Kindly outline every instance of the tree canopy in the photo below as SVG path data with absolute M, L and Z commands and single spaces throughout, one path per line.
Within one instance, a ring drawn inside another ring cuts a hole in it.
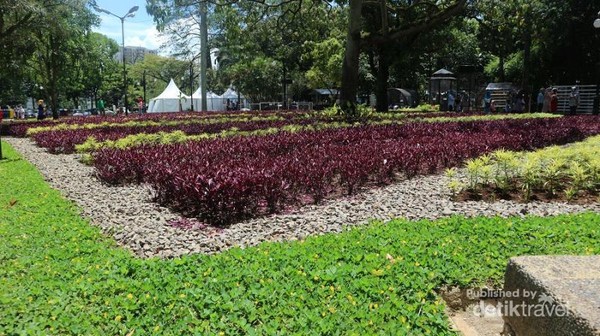
M 139 94 L 144 78 L 150 98 L 173 77 L 187 93 L 196 86 L 188 80 L 191 66 L 195 77 L 200 71 L 199 60 L 206 60 L 211 56 L 199 54 L 199 5 L 206 5 L 209 37 L 207 43 L 220 66 L 208 69 L 208 89 L 220 93 L 231 85 L 254 101 L 307 100 L 310 89 L 325 88 L 341 89 L 340 102 L 351 114 L 358 97 L 377 96 L 378 110 L 387 110 L 387 87 L 399 87 L 416 90 L 425 97 L 428 79 L 434 71 L 443 67 L 458 74 L 465 65 L 484 70 L 478 77 L 483 81 L 511 81 L 529 93 L 541 86 L 573 83 L 596 84 L 596 63 L 600 60 L 600 32 L 591 26 L 600 8 L 600 0 L 509 0 L 500 2 L 492 0 L 444 0 L 435 2 L 415 0 L 347 0 L 325 1 L 303 0 L 148 0 L 146 10 L 153 15 L 157 27 L 171 38 L 167 49 L 173 52 L 171 57 L 150 57 L 129 67 L 128 91 Z M 120 68 L 113 58 L 119 48 L 115 42 L 90 30 L 99 21 L 85 0 L 2 0 L 0 4 L 0 40 L 4 48 L 0 58 L 4 65 L 0 70 L 0 103 L 5 104 L 23 103 L 27 97 L 46 98 L 53 107 L 77 106 L 81 98 L 96 99 L 100 97 L 117 105 L 121 97 Z

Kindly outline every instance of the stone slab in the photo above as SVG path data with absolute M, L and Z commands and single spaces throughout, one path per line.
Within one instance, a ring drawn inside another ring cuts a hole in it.
M 510 258 L 505 275 L 504 293 L 512 293 L 512 297 L 506 297 L 500 300 L 502 313 L 504 321 L 515 336 L 525 336 L 570 335 L 577 336 L 600 335 L 600 256 L 525 256 Z

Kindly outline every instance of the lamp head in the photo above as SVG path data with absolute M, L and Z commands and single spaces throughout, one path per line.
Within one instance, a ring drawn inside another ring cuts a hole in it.
M 135 6 L 131 8 L 128 12 L 126 16 L 127 17 L 134 17 L 135 15 L 135 14 L 139 8 L 139 6 Z
M 92 7 L 95 11 L 107 14 L 113 14 L 108 11 L 98 6 L 98 5 L 94 3 L 93 2 Z
M 593 24 L 594 28 L 599 29 L 600 27 L 600 12 L 598 12 L 597 17 L 594 21 Z

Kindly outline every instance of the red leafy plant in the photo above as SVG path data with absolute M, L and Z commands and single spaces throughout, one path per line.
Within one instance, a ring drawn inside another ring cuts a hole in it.
M 554 144 L 563 144 L 583 139 L 587 135 L 600 133 L 599 117 L 559 118 L 435 123 L 413 123 L 401 125 L 367 126 L 324 130 L 317 132 L 280 133 L 276 135 L 240 137 L 167 145 L 145 146 L 127 149 L 102 149 L 93 155 L 98 177 L 110 184 L 145 182 L 153 186 L 158 202 L 208 223 L 222 225 L 282 210 L 286 207 L 302 205 L 307 196 L 316 204 L 328 196 L 339 195 L 341 190 L 350 195 L 369 185 L 393 182 L 397 177 L 432 173 L 461 164 L 464 160 L 502 148 L 510 150 L 530 150 Z

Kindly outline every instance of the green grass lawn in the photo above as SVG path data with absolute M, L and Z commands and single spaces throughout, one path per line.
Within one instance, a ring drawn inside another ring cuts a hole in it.
M 283 244 L 265 243 L 253 248 L 231 250 L 215 256 L 198 255 L 169 260 L 140 260 L 105 237 L 78 214 L 78 209 L 45 183 L 39 172 L 4 142 L 3 149 L 7 159 L 0 163 L 0 334 L 55 335 L 81 334 L 90 335 L 180 335 L 187 334 L 210 335 L 375 335 L 453 335 L 443 311 L 444 305 L 434 291 L 445 284 L 468 286 L 489 282 L 501 283 L 505 266 L 510 256 L 528 254 L 591 254 L 600 252 L 598 229 L 600 216 L 592 213 L 548 218 L 485 218 L 467 219 L 456 217 L 435 221 L 412 222 L 399 220 L 371 225 L 335 235 L 331 234 Z

